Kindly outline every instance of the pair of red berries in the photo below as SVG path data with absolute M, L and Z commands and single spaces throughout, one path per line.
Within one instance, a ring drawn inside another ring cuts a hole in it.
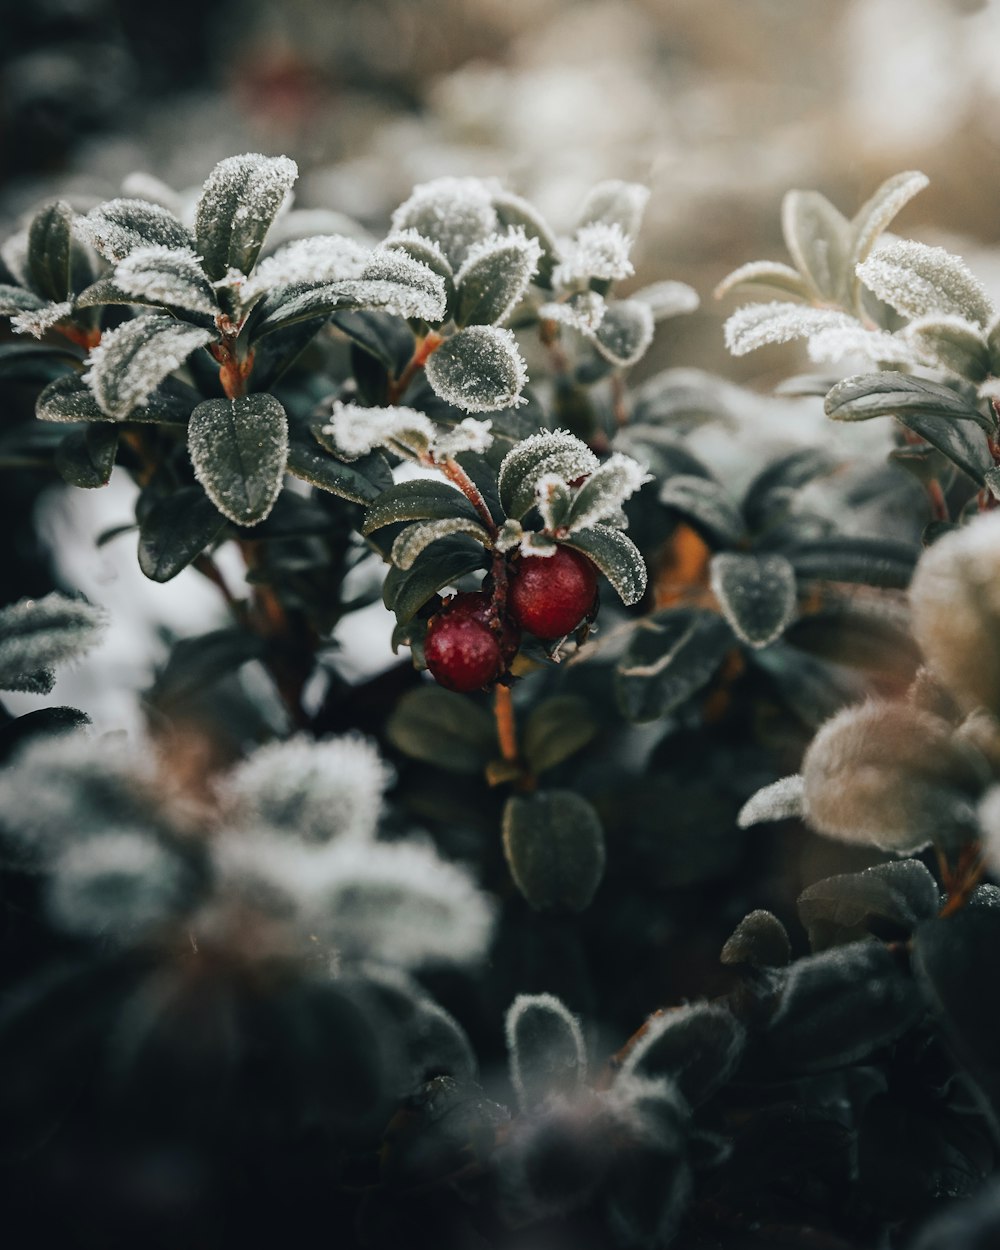
M 596 567 L 584 556 L 569 547 L 559 546 L 551 557 L 521 556 L 513 565 L 508 579 L 507 616 L 497 620 L 490 595 L 486 592 L 464 593 L 451 598 L 430 620 L 424 642 L 425 660 L 432 675 L 441 686 L 460 692 L 471 692 L 492 684 L 504 673 L 517 653 L 522 628 L 543 640 L 559 639 L 576 629 L 593 608 L 597 589 Z

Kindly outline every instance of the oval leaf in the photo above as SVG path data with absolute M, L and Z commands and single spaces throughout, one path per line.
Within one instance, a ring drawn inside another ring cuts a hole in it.
M 710 562 L 710 585 L 719 602 L 723 614 L 737 636 L 752 647 L 761 648 L 776 640 L 796 616 L 797 602 L 795 570 L 784 556 L 773 554 L 755 555 L 751 554 L 719 553 Z
M 183 487 L 170 496 L 158 500 L 144 512 L 140 526 L 138 556 L 140 569 L 146 577 L 155 582 L 163 583 L 172 579 L 217 538 L 225 524 L 225 519 L 199 486 Z
M 119 420 L 127 418 L 134 409 L 142 405 L 161 382 L 193 352 L 216 338 L 212 331 L 178 322 L 167 316 L 143 315 L 106 334 L 99 346 L 90 353 L 86 378 L 102 410 L 109 416 Z
M 283 406 L 270 395 L 254 394 L 240 399 L 203 401 L 192 412 L 188 428 L 188 446 L 196 476 L 212 501 L 224 516 L 240 525 L 256 525 L 269 514 L 281 490 L 288 454 L 288 423 Z
M 223 279 L 231 268 L 248 275 L 253 267 L 270 226 L 289 194 L 299 173 L 295 162 L 286 157 L 268 157 L 258 153 L 250 153 L 225 159 L 215 167 L 204 185 L 195 213 L 196 250 L 203 258 L 206 271 L 212 280 Z
M 444 343 L 428 360 L 425 369 L 427 379 L 436 394 L 442 399 L 468 412 L 492 411 L 518 405 L 527 379 L 526 365 L 519 352 L 513 332 L 492 326 L 472 326 L 462 330 Z
M 588 556 L 609 581 L 624 604 L 630 606 L 640 601 L 645 593 L 648 577 L 646 567 L 641 554 L 633 542 L 619 529 L 606 525 L 595 525 L 590 528 L 575 531 L 564 540 L 565 545 L 580 551 Z
M 524 798 L 508 798 L 503 817 L 503 841 L 505 855 L 517 888 L 535 910 L 565 910 L 580 912 L 588 906 L 603 876 L 605 857 L 603 829 L 596 812 L 589 802 L 571 791 L 554 790 Z
M 469 520 L 477 520 L 478 516 L 472 504 L 460 491 L 446 483 L 430 479 L 420 479 L 394 485 L 382 493 L 366 511 L 362 526 L 362 534 L 367 535 L 386 525 L 405 521 L 441 519 L 459 516 Z

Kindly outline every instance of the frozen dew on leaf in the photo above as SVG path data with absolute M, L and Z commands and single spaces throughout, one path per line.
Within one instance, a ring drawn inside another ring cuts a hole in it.
M 554 475 L 568 483 L 590 475 L 599 467 L 600 462 L 595 454 L 580 439 L 564 430 L 542 430 L 516 444 L 504 458 L 499 469 L 498 484 L 502 503 L 508 515 L 520 519 L 536 501 L 536 486 L 547 475 Z
M 553 321 L 576 331 L 592 339 L 606 314 L 607 306 L 602 296 L 592 291 L 574 292 L 567 300 L 545 302 L 538 310 L 539 318 L 544 321 Z
M 821 332 L 862 329 L 860 322 L 846 313 L 831 309 L 824 309 L 795 305 L 780 300 L 767 303 L 753 303 L 740 308 L 727 319 L 724 330 L 726 348 L 735 356 L 742 356 L 767 345 L 784 343 L 800 338 L 809 338 Z
M 555 269 L 554 280 L 558 286 L 570 286 L 589 279 L 614 280 L 629 277 L 634 273 L 634 267 L 629 257 L 633 241 L 622 229 L 620 225 L 595 222 L 580 227 L 573 239 L 562 243 L 561 260 Z
M 858 266 L 857 273 L 863 283 L 878 297 L 905 316 L 915 318 L 937 313 L 958 316 L 986 328 L 996 317 L 996 309 L 983 287 L 961 259 L 943 249 L 908 240 L 896 240 L 885 244 Z
M 11 318 L 11 328 L 15 333 L 28 335 L 40 339 L 54 326 L 71 317 L 73 312 L 73 305 L 71 301 L 60 301 L 46 304 L 40 308 L 21 311 Z
M 303 285 L 320 285 L 342 279 L 359 279 L 371 254 L 371 249 L 353 238 L 336 235 L 317 235 L 296 240 L 287 244 L 257 264 L 251 277 L 240 290 L 242 302 L 248 304 L 260 296 L 276 288 Z
M 619 367 L 628 367 L 638 362 L 646 352 L 652 342 L 654 331 L 654 315 L 649 305 L 641 301 L 623 300 L 609 304 L 595 334 L 594 343 L 599 353 L 611 363 Z
M 586 480 L 575 489 L 564 523 L 569 532 L 586 529 L 601 521 L 616 518 L 623 504 L 644 485 L 654 479 L 636 460 L 622 453 L 616 452 L 594 470 Z
M 96 645 L 107 624 L 105 611 L 84 601 L 71 599 L 56 591 L 40 599 L 23 599 L 0 610 L 0 689 L 20 689 L 25 677 L 38 677 L 39 671 L 79 657 Z
M 90 352 L 85 378 L 103 412 L 118 420 L 126 419 L 130 412 L 144 402 L 164 378 L 180 367 L 192 352 L 206 345 L 216 337 L 211 330 L 184 324 L 162 314 L 141 315 L 104 334 L 101 343 Z
M 468 326 L 449 339 L 430 356 L 425 367 L 427 379 L 436 395 L 447 402 L 468 412 L 484 412 L 519 406 L 527 402 L 521 393 L 528 380 L 526 364 L 520 354 L 513 332 L 493 326 Z
M 454 270 L 460 268 L 471 246 L 497 231 L 499 220 L 493 204 L 494 183 L 483 179 L 444 177 L 416 186 L 410 196 L 392 215 L 392 230 L 397 233 L 411 228 L 439 245 Z
M 586 195 L 580 216 L 581 226 L 599 223 L 618 226 L 626 236 L 633 240 L 638 236 L 647 204 L 650 197 L 650 190 L 645 185 L 617 180 L 606 180 L 595 185 Z
M 801 817 L 805 814 L 804 785 L 801 775 L 793 774 L 780 779 L 756 792 L 743 806 L 738 815 L 737 822 L 740 828 L 748 828 L 761 823 Z
M 214 168 L 205 183 L 195 212 L 195 230 L 198 252 L 202 256 L 208 276 L 214 279 L 222 278 L 232 266 L 248 275 L 252 270 L 271 224 L 288 201 L 299 171 L 295 162 L 284 156 L 269 157 L 259 153 L 249 153 L 224 159 Z
M 369 254 L 356 287 L 360 302 L 366 300 L 366 284 L 384 284 L 384 290 L 372 289 L 372 305 L 400 317 L 419 318 L 432 323 L 440 322 L 444 318 L 446 310 L 446 296 L 445 281 L 441 274 L 434 272 L 428 265 L 399 249 L 381 246 Z
M 335 400 L 331 419 L 323 428 L 323 432 L 332 438 L 341 454 L 347 459 L 356 459 L 367 454 L 378 447 L 385 447 L 411 459 L 419 459 L 437 436 L 437 430 L 433 422 L 424 414 L 412 408 L 397 406 L 371 408 Z
M 124 293 L 141 297 L 144 301 L 201 313 L 214 317 L 220 311 L 213 290 L 194 252 L 189 249 L 173 249 L 160 246 L 135 248 L 115 269 L 114 280 Z
M 570 1094 L 579 1088 L 586 1075 L 586 1048 L 579 1022 L 558 998 L 548 993 L 518 995 L 505 1016 L 505 1030 L 511 1078 L 522 1111 L 529 1112 L 538 1107 L 548 1096 L 559 1093 Z
M 160 246 L 171 249 L 193 249 L 194 239 L 191 233 L 168 208 L 139 199 L 118 198 L 101 204 L 76 221 L 75 226 L 78 235 L 102 256 L 113 263 L 121 263 L 133 250 L 153 246 Z
M 455 277 L 458 294 L 456 320 L 459 325 L 474 324 L 498 324 L 506 321 L 524 296 L 533 277 L 537 274 L 542 248 L 536 239 L 527 237 L 521 229 L 515 229 L 503 234 L 492 235 L 472 245 L 461 268 Z
M 431 454 L 437 459 L 452 457 L 462 452 L 470 451 L 480 454 L 485 453 L 493 443 L 492 421 L 467 417 L 450 429 L 437 435 L 431 447 Z
M 223 516 L 239 525 L 257 525 L 269 515 L 281 490 L 288 457 L 289 442 L 288 421 L 284 408 L 272 395 L 255 393 L 244 397 L 203 401 L 192 411 L 188 427 L 188 449 L 196 477 Z
M 231 824 L 270 827 L 311 843 L 325 843 L 335 839 L 366 840 L 374 837 L 381 814 L 383 795 L 394 774 L 371 742 L 359 736 L 344 736 L 316 742 L 300 736 L 260 747 L 221 782 L 218 790 Z

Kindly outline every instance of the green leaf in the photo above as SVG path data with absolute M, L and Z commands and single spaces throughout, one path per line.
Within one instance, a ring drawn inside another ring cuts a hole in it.
M 395 613 L 399 624 L 406 624 L 432 596 L 464 575 L 484 567 L 485 555 L 482 545 L 463 535 L 454 535 L 435 543 L 423 553 L 410 569 L 405 571 L 393 566 L 388 572 L 383 587 L 383 601 L 388 609 Z
M 824 404 L 826 415 L 836 420 L 865 420 L 879 416 L 895 416 L 901 419 L 913 416 L 951 420 L 973 421 L 990 434 L 996 430 L 996 421 L 985 414 L 964 396 L 942 384 L 892 371 L 857 375 L 848 378 L 834 386 L 827 396 Z
M 478 520 L 478 514 L 469 500 L 459 491 L 446 483 L 430 479 L 419 479 L 393 485 L 378 496 L 365 513 L 361 531 L 365 536 L 383 526 L 404 521 L 440 519 L 459 517 L 469 520 Z
M 537 240 L 541 248 L 536 279 L 536 284 L 547 288 L 551 286 L 552 273 L 557 260 L 558 246 L 550 228 L 543 218 L 527 200 L 507 192 L 499 192 L 493 196 L 493 205 L 501 225 L 507 228 L 521 228 L 528 238 Z
M 795 571 L 788 559 L 778 554 L 720 553 L 712 557 L 710 564 L 710 582 L 725 618 L 735 633 L 742 641 L 755 648 L 764 647 L 778 639 L 797 614 L 797 596 Z
M 990 374 L 992 365 L 991 353 L 984 333 L 981 328 L 959 317 L 924 317 L 906 327 L 906 337 L 922 359 L 928 360 L 933 364 L 956 373 L 974 383 L 979 384 Z
M 654 330 L 654 320 L 652 311 L 646 303 L 638 300 L 621 300 L 609 304 L 596 332 L 594 343 L 597 350 L 606 360 L 619 367 L 628 367 L 638 362 L 646 352 L 652 341 Z
M 889 588 L 904 589 L 908 587 L 920 550 L 906 543 L 885 539 L 836 535 L 802 543 L 784 551 L 798 578 L 856 583 Z
M 32 285 L 39 294 L 55 302 L 65 301 L 71 292 L 71 230 L 73 219 L 73 210 L 66 202 L 58 201 L 41 208 L 29 225 L 27 263 Z
M 81 356 L 68 348 L 26 343 L 7 343 L 0 346 L 0 379 L 33 384 L 43 384 L 77 370 L 82 363 Z
M 471 248 L 467 258 L 456 276 L 457 296 L 454 320 L 458 326 L 489 325 L 504 322 L 524 296 L 538 266 L 540 246 L 523 234 L 513 233 L 507 236 L 494 236 Z
M 524 755 L 532 771 L 539 774 L 557 766 L 588 745 L 598 733 L 599 725 L 587 700 L 575 695 L 556 695 L 543 701 L 533 709 L 524 727 L 523 742 Z
M 118 444 L 118 431 L 114 425 L 106 421 L 87 425 L 84 429 L 67 433 L 56 448 L 55 459 L 56 470 L 65 481 L 72 485 L 85 488 L 99 488 L 108 484 L 115 461 Z
M 851 243 L 849 222 L 820 192 L 796 190 L 786 194 L 782 207 L 782 228 L 786 244 L 799 271 L 806 280 L 813 294 L 823 300 L 838 304 L 853 280 L 853 269 L 848 272 L 848 259 Z
M 350 312 L 334 312 L 329 322 L 385 367 L 390 376 L 399 376 L 405 368 L 413 353 L 415 345 L 414 334 L 404 320 L 389 313 L 373 310 Z
M 932 918 L 938 911 L 940 903 L 938 887 L 930 873 L 922 863 L 912 858 L 874 866 L 862 872 L 839 875 L 820 881 L 809 887 L 800 895 L 797 904 L 800 920 L 808 932 L 812 950 L 821 950 L 857 940 L 871 933 L 883 938 L 902 931 L 908 934 L 921 922 Z
M 26 288 L 7 284 L 0 284 L 0 316 L 13 316 L 25 311 L 32 312 L 45 308 L 50 301 L 43 298 Z
M 588 528 L 575 531 L 562 540 L 565 545 L 582 552 L 593 562 L 609 581 L 624 604 L 630 606 L 640 601 L 644 595 L 647 583 L 647 570 L 641 554 L 636 546 L 621 530 L 608 525 L 599 524 Z
M 418 558 L 430 545 L 452 536 L 463 534 L 471 537 L 485 547 L 490 544 L 490 536 L 480 520 L 460 517 L 449 517 L 442 519 L 417 522 L 408 526 L 396 537 L 391 550 L 391 558 L 394 565 L 404 571 L 411 569 Z
M 99 205 L 76 223 L 81 234 L 103 257 L 114 263 L 121 261 L 132 251 L 140 247 L 157 246 L 172 248 L 194 248 L 195 240 L 190 231 L 166 208 L 140 199 L 118 198 Z
M 439 398 L 468 412 L 485 412 L 515 406 L 527 381 L 526 365 L 520 355 L 513 332 L 493 326 L 469 326 L 450 338 L 430 356 L 425 367 L 426 378 Z
M 399 317 L 417 317 L 435 322 L 441 309 L 425 291 L 398 281 L 368 279 L 346 279 L 303 291 L 289 288 L 261 304 L 262 316 L 253 328 L 252 339 L 254 343 L 280 329 L 317 317 L 326 317 L 339 310 L 374 310 L 385 309 L 387 313 Z
M 212 331 L 179 322 L 167 316 L 142 315 L 105 334 L 101 344 L 90 353 L 87 380 L 101 408 L 108 416 L 118 420 L 126 419 L 134 409 L 144 404 L 159 384 L 193 352 L 211 342 L 216 336 Z
M 547 1097 L 554 1095 L 571 1096 L 579 1090 L 586 1076 L 586 1050 L 579 1023 L 559 999 L 550 994 L 519 994 L 505 1016 L 505 1030 L 512 1083 L 522 1112 L 530 1113 L 541 1107 Z
M 543 430 L 518 443 L 507 453 L 500 466 L 498 478 L 499 500 L 507 516 L 519 520 L 536 504 L 536 487 L 541 478 L 554 475 L 567 482 L 588 476 L 598 468 L 600 463 L 595 455 L 581 440 L 566 432 Z
M 744 521 L 732 499 L 719 483 L 711 479 L 692 474 L 677 474 L 664 481 L 659 492 L 660 502 L 678 513 L 706 535 L 715 544 L 721 546 L 737 546 L 743 539 L 745 530 Z
M 35 414 L 38 419 L 51 422 L 77 422 L 82 421 L 107 422 L 111 419 L 99 406 L 93 393 L 80 376 L 74 373 L 56 378 L 43 389 L 36 402 Z M 169 378 L 139 407 L 132 409 L 127 418 L 129 422 L 157 423 L 186 425 L 191 409 L 194 392 L 179 386 L 171 386 Z
M 466 697 L 435 686 L 426 686 L 406 693 L 399 701 L 386 724 L 386 734 L 393 746 L 407 756 L 455 773 L 482 774 L 488 762 L 496 753 L 496 735 L 492 717 L 486 710 Z
M 929 184 L 929 179 L 920 171 L 905 171 L 891 177 L 882 183 L 872 196 L 855 215 L 850 224 L 850 241 L 848 267 L 853 274 L 857 265 L 866 260 L 879 237 L 905 205 L 911 199 Z
M 709 682 L 734 644 L 734 637 L 728 624 L 716 613 L 704 611 L 668 610 L 645 618 L 634 632 L 616 671 L 616 691 L 619 704 L 627 717 L 635 722 L 653 720 L 669 714 L 688 700 Z
M 268 230 L 289 194 L 299 173 L 295 162 L 285 157 L 268 157 L 254 152 L 222 160 L 212 171 L 205 183 L 195 211 L 196 250 L 203 258 L 206 271 L 212 280 L 223 279 L 231 268 L 248 275 L 253 268 Z
M 724 1005 L 710 1003 L 698 1003 L 665 1010 L 650 1018 L 642 1035 L 629 1052 L 621 1070 L 620 1079 L 638 1076 L 654 1079 L 668 1078 L 675 1083 L 689 1105 L 698 1106 L 709 1098 L 728 1081 L 738 1064 L 745 1046 L 746 1032 L 743 1026 Z
M 770 462 L 751 482 L 745 493 L 742 509 L 747 524 L 753 531 L 771 527 L 777 518 L 786 513 L 793 499 L 802 488 L 816 478 L 831 473 L 841 462 L 825 448 L 807 447 L 785 454 Z M 823 395 L 830 388 L 823 387 Z
M 772 967 L 785 967 L 791 959 L 791 945 L 785 926 L 768 910 L 755 910 L 742 919 L 724 945 L 719 959 L 725 965 L 738 967 L 745 965 L 758 969 Z
M 603 876 L 605 857 L 603 829 L 594 808 L 581 796 L 571 791 L 554 790 L 527 797 L 510 797 L 505 806 L 502 825 L 504 852 L 515 884 L 533 908 L 540 911 L 582 911 L 590 904 Z
M 211 500 L 223 515 L 237 524 L 252 526 L 264 519 L 271 510 L 281 489 L 289 450 L 287 417 L 281 404 L 270 395 L 258 393 L 234 400 L 207 400 L 198 405 L 191 414 L 188 429 L 188 446 L 196 476 Z
M 386 479 L 391 480 L 391 471 L 385 458 L 377 451 L 349 463 L 342 461 L 303 440 L 293 438 L 289 443 L 287 454 L 287 471 L 318 488 L 358 504 L 367 504 L 378 498 L 384 489 Z
M 138 558 L 140 569 L 147 578 L 162 583 L 171 580 L 218 537 L 226 523 L 224 518 L 199 486 L 188 486 L 154 502 L 143 514 L 139 534 Z
M 907 318 L 919 318 L 931 315 L 954 315 L 985 328 L 995 320 L 996 311 L 984 288 L 961 259 L 940 248 L 909 240 L 893 240 L 871 255 L 858 268 L 858 277 L 876 296 Z
M 24 677 L 49 671 L 55 665 L 78 658 L 96 644 L 106 625 L 105 613 L 88 603 L 53 592 L 40 599 L 23 599 L 0 610 L 0 688 L 9 690 L 32 688 L 23 684 Z M 49 674 L 43 693 L 52 688 Z
M 985 438 L 967 422 L 954 423 L 937 415 L 909 414 L 898 418 L 903 426 L 911 430 L 944 455 L 976 484 L 982 486 L 987 472 L 995 466 Z
M 220 311 L 217 296 L 195 254 L 187 249 L 176 249 L 154 246 L 134 250 L 115 270 L 113 281 L 122 291 L 144 303 L 154 303 L 168 308 L 203 314 L 213 319 Z

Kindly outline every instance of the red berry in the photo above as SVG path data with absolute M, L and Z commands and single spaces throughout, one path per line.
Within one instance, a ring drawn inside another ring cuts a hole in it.
M 560 545 L 551 557 L 527 556 L 518 560 L 510 576 L 508 591 L 508 608 L 516 623 L 544 641 L 562 637 L 576 629 L 593 608 L 597 587 L 597 572 L 589 559 L 571 548 Z
M 496 681 L 512 659 L 519 644 L 519 631 L 510 622 L 505 622 L 499 634 L 491 627 L 491 598 L 485 592 L 458 594 L 446 603 L 430 620 L 424 642 L 425 659 L 429 670 L 439 684 L 454 691 L 469 692 L 480 689 Z

